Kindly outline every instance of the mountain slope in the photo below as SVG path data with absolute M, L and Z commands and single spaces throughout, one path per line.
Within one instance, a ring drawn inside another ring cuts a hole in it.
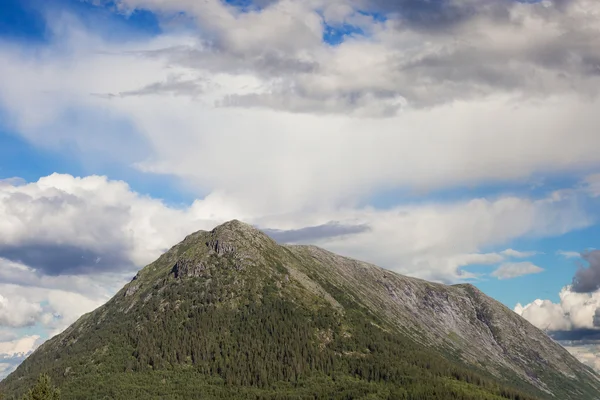
M 288 398 L 499 399 L 595 399 L 600 391 L 600 380 L 592 371 L 575 360 L 566 350 L 507 308 L 484 295 L 471 285 L 445 286 L 403 276 L 311 246 L 281 246 L 256 229 L 234 220 L 207 232 L 195 232 L 144 269 L 108 303 L 83 317 L 61 334 L 46 342 L 0 385 L 0 392 L 13 396 L 21 394 L 42 371 L 51 375 L 66 399 Z

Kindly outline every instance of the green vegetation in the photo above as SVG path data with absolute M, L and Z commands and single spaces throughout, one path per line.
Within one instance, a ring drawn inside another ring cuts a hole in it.
M 39 377 L 37 382 L 34 387 L 29 390 L 22 398 L 22 400 L 60 400 L 60 391 L 52 385 L 50 377 L 45 374 L 39 375 Z
M 106 319 L 78 340 L 75 336 L 65 338 L 71 344 L 65 353 L 35 354 L 35 364 L 28 369 L 50 372 L 61 385 L 65 399 L 114 399 L 193 398 L 340 398 L 441 399 L 534 399 L 513 389 L 498 384 L 451 362 L 405 337 L 387 332 L 377 326 L 383 323 L 366 316 L 360 307 L 347 308 L 344 316 L 320 302 L 303 304 L 307 299 L 288 300 L 277 288 L 276 281 L 262 281 L 260 293 L 247 292 L 245 297 L 231 290 L 233 275 L 224 274 L 222 284 L 205 285 L 202 277 L 177 281 L 171 277 L 164 282 L 162 297 L 155 296 L 129 318 Z

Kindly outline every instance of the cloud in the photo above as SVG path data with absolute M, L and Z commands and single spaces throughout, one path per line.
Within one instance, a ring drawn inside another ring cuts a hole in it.
M 197 32 L 159 35 L 153 39 L 107 43 L 75 24 L 68 25 L 59 19 L 48 22 L 63 29 L 60 43 L 51 43 L 34 54 L 6 43 L 0 44 L 0 56 L 8 61 L 1 66 L 0 103 L 7 118 L 3 121 L 34 145 L 60 149 L 61 143 L 73 143 L 71 155 L 86 164 L 98 159 L 134 166 L 148 173 L 168 175 L 200 196 L 212 193 L 234 199 L 244 211 L 253 214 L 275 214 L 362 204 L 377 195 L 393 188 L 426 191 L 484 183 L 523 181 L 536 174 L 576 171 L 600 164 L 596 150 L 600 144 L 595 128 L 600 123 L 596 99 L 570 94 L 554 96 L 550 93 L 542 99 L 516 98 L 500 91 L 472 99 L 453 99 L 428 109 L 409 108 L 388 119 L 358 118 L 344 108 L 347 101 L 363 116 L 385 113 L 403 101 L 389 86 L 397 80 L 381 69 L 392 58 L 389 47 L 397 42 L 355 39 L 334 48 L 318 41 L 302 50 L 305 72 L 299 73 L 297 64 L 289 75 L 315 87 L 308 91 L 279 77 L 272 83 L 260 73 L 262 67 L 249 68 L 245 63 L 259 58 L 272 65 L 260 49 L 246 49 L 261 57 L 216 50 L 199 39 Z M 220 103 L 232 98 L 274 96 L 273 109 L 219 107 Z M 288 104 L 307 109 L 299 114 L 277 111 Z M 237 12 L 217 3 L 214 7 L 235 17 Z M 409 47 L 424 43 L 416 38 L 402 42 Z M 287 103 L 280 91 L 297 93 Z M 429 92 L 441 86 L 430 82 L 423 90 Z M 188 85 L 206 82 L 201 92 Z M 332 115 L 321 111 L 335 108 L 342 114 Z M 247 23 L 252 29 L 262 14 Z M 114 94 L 108 99 L 89 94 Z M 192 101 L 185 94 L 188 89 L 195 95 Z M 147 2 L 146 6 L 164 7 L 155 2 Z M 180 7 L 196 7 L 191 3 L 180 3 Z M 282 49 L 280 57 L 292 57 Z M 397 35 L 396 30 L 380 35 Z M 411 53 L 405 49 L 396 49 L 403 54 Z M 417 87 L 411 77 L 409 87 Z M 365 89 L 353 87 L 364 83 Z
M 122 271 L 143 265 L 153 260 L 163 251 L 197 228 L 212 226 L 212 222 L 194 218 L 186 212 L 166 207 L 162 202 L 141 196 L 131 191 L 125 183 L 117 181 L 109 181 L 104 177 L 95 176 L 76 178 L 69 175 L 54 174 L 27 185 L 12 186 L 8 185 L 0 186 L 0 228 L 3 233 L 0 243 L 0 257 L 28 266 L 45 275 L 63 275 L 106 271 Z
M 364 224 L 370 227 L 370 233 L 319 239 L 312 243 L 338 253 L 374 263 L 401 273 L 450 282 L 471 277 L 461 272 L 461 267 L 468 265 L 491 264 L 503 261 L 504 256 L 498 253 L 480 253 L 481 249 L 501 245 L 518 237 L 560 234 L 564 229 L 573 229 L 581 223 L 586 224 L 585 219 L 563 219 L 562 213 L 577 215 L 577 208 L 568 210 L 573 204 L 569 199 L 555 200 L 544 199 L 534 200 L 511 197 L 494 199 L 477 199 L 463 202 L 396 206 L 390 210 L 360 209 L 344 209 L 337 212 L 305 213 L 269 216 L 256 219 L 258 226 L 270 226 L 283 230 L 298 229 L 303 226 L 317 226 L 331 220 L 352 221 L 353 226 Z
M 11 177 L 13 178 L 0 179 L 0 186 L 16 186 L 27 183 L 24 179 L 17 177 Z
M 595 370 L 596 372 L 600 373 L 600 344 L 596 341 L 588 344 L 587 343 L 571 342 L 559 342 L 573 355 L 581 362 Z
M 585 293 L 593 292 L 600 289 L 600 250 L 594 250 L 592 251 L 581 254 L 581 257 L 588 263 L 588 267 L 580 267 L 575 274 L 572 287 L 574 292 Z
M 126 254 L 121 254 L 121 250 L 115 244 L 114 253 L 110 253 L 105 251 L 97 251 L 69 245 L 38 243 L 34 242 L 5 246 L 0 246 L 0 257 L 30 266 L 45 273 L 51 275 L 58 275 L 72 273 L 84 273 L 85 271 L 102 269 L 106 271 L 113 269 L 120 269 L 132 265 Z
M 560 250 L 555 253 L 558 255 L 560 255 L 566 258 L 579 258 L 581 257 L 581 253 L 573 251 L 564 251 Z
M 40 336 L 36 335 L 29 336 L 25 336 L 11 341 L 5 342 L 0 342 L 0 354 L 10 357 L 21 355 L 25 355 L 29 353 L 35 349 L 39 344 Z
M 600 306 L 600 291 L 588 293 L 580 293 L 573 291 L 572 286 L 565 286 L 559 294 L 560 302 L 554 303 L 548 300 L 537 300 L 524 306 L 518 303 L 514 310 L 520 315 L 539 328 L 548 331 L 577 331 L 569 338 L 564 335 L 556 337 L 562 340 L 582 340 L 582 334 L 589 335 L 590 330 L 597 328 L 594 323 L 596 315 L 596 311 Z
M 570 330 L 562 331 L 548 331 L 549 335 L 554 339 L 558 341 L 571 343 L 584 344 L 594 344 L 600 341 L 600 330 L 597 329 L 581 328 L 579 329 Z
M 590 0 L 575 0 L 568 3 L 551 2 L 483 1 L 479 0 L 430 2 L 415 0 L 393 2 L 372 0 L 326 2 L 318 0 L 309 2 L 271 1 L 245 11 L 215 0 L 199 3 L 186 0 L 164 1 L 123 0 L 118 3 L 128 9 L 145 8 L 165 17 L 182 10 L 198 22 L 197 40 L 184 46 L 164 46 L 162 56 L 168 57 L 169 63 L 199 70 L 227 72 L 239 75 L 251 74 L 261 80 L 251 93 L 226 95 L 220 104 L 238 107 L 262 107 L 312 113 L 353 113 L 377 116 L 391 116 L 408 104 L 415 107 L 437 105 L 459 100 L 480 98 L 501 92 L 518 97 L 545 97 L 550 94 L 571 93 L 596 96 L 600 85 L 598 64 L 600 54 L 595 45 L 598 32 L 598 4 Z M 353 27 L 362 34 L 351 35 L 336 47 L 321 41 L 326 28 L 341 24 Z
M 234 199 L 247 213 L 274 214 L 361 204 L 381 192 L 394 188 L 427 191 L 469 185 L 527 179 L 533 174 L 573 171 L 599 163 L 597 149 L 600 144 L 595 128 L 600 122 L 595 102 L 566 95 L 535 102 L 523 99 L 517 103 L 502 95 L 441 105 L 428 110 L 410 110 L 390 119 L 359 119 L 349 116 L 294 114 L 262 109 L 235 109 L 215 107 L 215 103 L 231 95 L 253 95 L 255 87 L 265 87 L 261 78 L 249 73 L 220 72 L 170 64 L 167 55 L 140 55 L 141 50 L 154 51 L 162 47 L 197 40 L 186 36 L 160 37 L 144 43 L 103 43 L 88 33 L 75 31 L 71 33 L 81 41 L 55 52 L 52 45 L 34 58 L 7 45 L 0 46 L 0 53 L 8 62 L 1 67 L 0 100 L 12 128 L 36 146 L 58 147 L 66 141 L 74 143 L 72 155 L 85 164 L 93 160 L 111 160 L 136 167 L 148 173 L 165 174 L 202 196 L 209 193 Z M 194 102 L 182 95 L 161 94 L 100 98 L 89 93 L 136 93 L 159 82 L 168 82 L 171 76 L 211 82 Z M 340 63 L 353 66 L 356 54 L 347 54 Z M 78 114 L 79 125 L 67 116 L 74 112 Z M 356 82 L 358 78 L 347 75 L 342 82 Z M 364 102 L 365 111 L 380 103 Z M 349 95 L 358 105 L 363 95 Z M 318 109 L 322 109 L 333 100 L 324 99 Z M 356 65 L 357 71 L 368 70 L 368 65 Z M 190 52 L 183 47 L 182 57 Z M 345 96 L 340 89 L 335 96 Z M 566 123 L 573 129 L 562 129 Z
M 507 257 L 518 258 L 526 258 L 531 257 L 539 253 L 535 251 L 527 251 L 525 252 L 519 251 L 512 249 L 507 249 L 499 253 Z
M 0 379 L 3 379 L 11 373 L 17 368 L 19 364 L 25 360 L 26 356 L 3 357 L 0 356 Z
M 504 260 L 504 258 L 501 254 L 495 253 L 489 253 L 479 254 L 476 253 L 472 254 L 465 254 L 459 262 L 459 264 L 464 266 L 471 265 L 486 265 L 495 264 Z
M 519 262 L 515 263 L 505 263 L 499 266 L 491 275 L 499 279 L 509 279 L 514 278 L 525 275 L 541 273 L 544 269 L 535 265 L 530 262 Z
M 594 174 L 587 176 L 584 180 L 584 187 L 585 189 L 591 196 L 596 197 L 600 196 L 600 174 Z
M 263 231 L 280 243 L 294 243 L 305 242 L 310 243 L 319 240 L 334 237 L 356 234 L 367 232 L 370 230 L 369 225 L 344 225 L 337 222 L 333 221 L 317 226 L 306 227 L 299 229 L 286 230 L 266 229 Z
M 184 79 L 186 77 L 176 76 L 169 76 L 163 81 L 147 84 L 141 88 L 118 93 L 119 94 L 107 94 L 108 98 L 116 96 L 122 97 L 133 96 L 156 95 L 164 95 L 187 96 L 196 97 L 205 91 L 206 82 L 201 79 L 193 78 Z
M 18 297 L 10 299 L 0 295 L 0 326 L 17 327 L 21 327 L 34 325 L 38 321 L 42 314 L 42 308 L 40 304 L 32 303 L 22 297 Z

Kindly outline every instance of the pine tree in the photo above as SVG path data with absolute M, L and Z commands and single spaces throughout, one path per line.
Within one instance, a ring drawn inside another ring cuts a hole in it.
M 36 385 L 32 388 L 29 391 L 21 400 L 60 400 L 60 391 L 52 385 L 50 377 L 45 374 L 41 374 L 38 378 Z

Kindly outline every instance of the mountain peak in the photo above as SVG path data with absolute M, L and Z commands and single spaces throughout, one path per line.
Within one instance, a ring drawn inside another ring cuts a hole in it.
M 271 238 L 260 230 L 249 224 L 234 219 L 215 227 L 210 233 L 211 239 L 218 247 L 218 242 L 223 243 L 229 243 L 231 248 L 246 248 L 255 246 L 262 247 L 276 244 Z
M 211 232 L 214 233 L 225 232 L 253 234 L 263 234 L 262 232 L 253 226 L 237 219 L 234 219 L 223 223 L 214 228 Z

